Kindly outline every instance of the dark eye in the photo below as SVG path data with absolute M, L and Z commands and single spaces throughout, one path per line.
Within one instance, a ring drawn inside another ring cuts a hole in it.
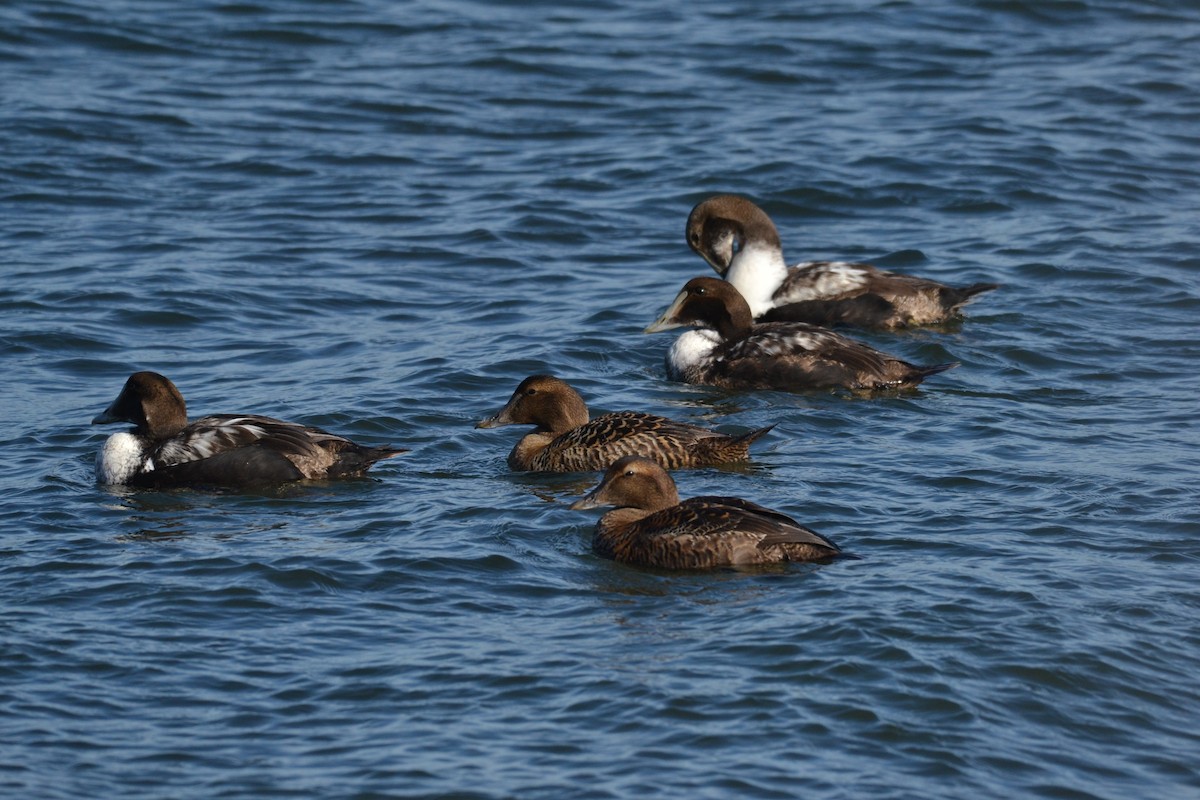
M 636 475 L 636 471 L 631 469 L 630 469 L 623 474 L 627 477 L 632 477 Z
M 537 389 L 535 388 L 531 388 L 527 390 L 526 395 L 528 396 L 533 395 L 537 393 Z
M 700 241 L 700 237 L 698 233 L 694 232 L 690 236 L 690 240 L 693 245 L 699 245 Z
M 694 293 L 698 295 L 705 295 L 706 291 L 704 287 L 695 287 Z

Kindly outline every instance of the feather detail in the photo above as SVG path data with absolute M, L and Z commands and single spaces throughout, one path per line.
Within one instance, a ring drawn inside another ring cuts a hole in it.
M 405 449 L 366 447 L 321 429 L 258 415 L 211 415 L 188 424 L 183 398 L 169 379 L 155 373 L 139 372 L 130 377 L 118 398 L 93 423 L 127 421 L 136 425 L 132 432 L 114 434 L 102 450 L 96 469 L 100 482 L 152 487 L 211 485 L 239 487 L 308 479 L 320 479 L 361 475 L 377 461 L 402 453 Z M 117 437 L 130 437 L 136 441 L 140 462 L 131 468 L 128 439 Z
M 834 558 L 842 554 L 837 544 L 784 514 L 738 498 L 703 496 L 680 501 L 670 475 L 655 461 L 634 456 L 620 459 L 609 468 L 600 484 L 571 508 L 583 509 L 609 505 L 618 507 L 600 517 L 592 540 L 595 553 L 628 564 L 669 569 L 699 569 L 792 561 L 808 561 Z
M 640 455 L 652 458 L 669 468 L 709 466 L 748 459 L 750 444 L 769 431 L 769 427 L 736 436 L 650 414 L 631 411 L 614 412 L 590 419 L 584 400 L 572 387 L 554 376 L 534 375 L 521 382 L 503 410 L 477 424 L 484 428 L 512 424 L 533 424 L 536 430 L 521 439 L 509 454 L 508 463 L 513 470 L 566 472 L 602 470 L 623 456 Z
M 982 293 L 998 288 L 998 284 L 980 283 L 958 289 L 926 278 L 884 271 L 867 264 L 838 261 L 809 261 L 786 268 L 777 227 L 765 212 L 749 200 L 731 195 L 716 195 L 697 204 L 689 214 L 685 234 L 689 246 L 744 295 L 755 318 L 764 321 L 798 321 L 829 326 L 842 325 L 886 329 L 945 323 L 959 316 L 964 305 Z M 864 302 L 856 302 L 869 295 L 873 298 Z

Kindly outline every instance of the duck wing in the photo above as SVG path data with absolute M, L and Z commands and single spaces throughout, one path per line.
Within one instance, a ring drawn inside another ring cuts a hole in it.
M 251 447 L 284 456 L 315 457 L 319 455 L 321 443 L 338 441 L 342 438 L 318 429 L 257 415 L 213 415 L 201 418 L 190 424 L 175 436 L 159 444 L 153 456 L 156 469 L 207 459 L 235 450 Z
M 789 543 L 813 545 L 839 551 L 839 547 L 826 537 L 799 523 L 787 515 L 740 498 L 723 496 L 701 496 L 688 499 L 682 504 L 701 503 L 710 508 L 718 507 L 732 510 L 724 512 L 729 523 L 742 530 L 762 536 L 757 545 L 760 549 L 775 545 Z
M 886 380 L 900 362 L 862 343 L 820 327 L 801 323 L 765 323 L 755 326 L 747 336 L 725 343 L 715 351 L 714 373 L 729 385 L 794 390 L 840 387 L 850 388 L 873 387 Z
M 789 269 L 787 275 L 774 294 L 775 306 L 814 300 L 834 300 L 852 297 L 870 291 L 869 285 L 881 276 L 887 274 L 868 264 L 837 261 L 811 261 L 797 264 Z
M 641 455 L 655 459 L 668 468 L 693 465 L 697 443 L 725 436 L 719 432 L 663 417 L 639 412 L 625 411 L 602 415 L 555 438 L 535 459 L 535 467 L 541 469 L 566 469 L 574 471 L 605 469 L 615 460 L 628 455 Z

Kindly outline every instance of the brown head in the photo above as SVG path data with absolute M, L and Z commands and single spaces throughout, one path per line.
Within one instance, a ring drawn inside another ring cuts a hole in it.
M 475 428 L 491 428 L 514 424 L 532 424 L 537 426 L 537 430 L 559 434 L 573 429 L 589 422 L 589 412 L 581 396 L 565 382 L 551 375 L 533 375 L 522 381 L 503 408 L 492 416 L 477 423 Z
M 734 256 L 749 238 L 782 249 L 777 229 L 766 213 L 749 200 L 732 195 L 716 195 L 705 200 L 694 207 L 689 215 L 685 230 L 685 237 L 690 248 L 702 257 L 719 274 L 723 276 L 727 273 Z
M 706 277 L 697 277 L 688 281 L 667 310 L 653 323 L 645 329 L 645 333 L 652 333 L 688 325 L 716 329 L 722 339 L 731 339 L 749 332 L 753 325 L 753 317 L 748 303 L 733 285 L 723 280 Z
M 613 463 L 606 472 L 600 484 L 585 496 L 570 506 L 571 510 L 581 510 L 613 505 L 618 508 L 633 508 L 652 512 L 678 505 L 679 498 L 675 484 L 665 469 L 656 461 L 640 456 L 626 456 Z
M 187 414 L 185 401 L 175 385 L 163 375 L 154 372 L 144 371 L 135 373 L 128 378 L 120 394 L 106 410 L 92 420 L 92 424 L 102 424 L 122 421 L 133 423 L 138 434 L 147 435 L 155 439 L 168 438 L 187 426 Z

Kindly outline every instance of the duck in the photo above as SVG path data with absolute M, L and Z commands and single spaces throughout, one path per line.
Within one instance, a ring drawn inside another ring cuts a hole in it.
M 531 424 L 537 427 L 516 444 L 508 456 L 508 466 L 515 471 L 574 472 L 603 470 L 620 457 L 634 454 L 649 457 L 671 469 L 713 466 L 748 459 L 750 445 L 775 427 L 764 427 L 736 436 L 642 412 L 624 411 L 605 414 L 592 419 L 581 395 L 565 381 L 547 373 L 526 377 L 517 387 L 504 407 L 493 415 L 478 422 L 475 428 L 492 428 L 515 424 Z
M 116 399 L 92 420 L 92 424 L 133 423 L 133 429 L 116 433 L 107 438 L 97 457 L 96 471 L 98 483 L 149 488 L 194 487 L 242 488 L 298 481 L 362 476 L 376 462 L 408 451 L 402 448 L 364 446 L 322 429 L 259 415 L 209 415 L 188 423 L 186 402 L 175 384 L 159 373 L 142 371 L 130 375 Z
M 696 205 L 688 216 L 685 232 L 687 245 L 743 294 L 757 321 L 792 321 L 831 326 L 842 325 L 891 330 L 917 326 L 942 324 L 960 317 L 962 307 L 979 295 L 1000 288 L 996 283 L 979 283 L 957 288 L 926 278 L 884 271 L 868 264 L 839 261 L 809 261 L 787 267 L 777 229 L 768 215 L 750 200 L 734 195 L 714 195 Z
M 782 513 L 736 497 L 697 496 L 681 501 L 673 479 L 657 461 L 638 456 L 625 456 L 610 465 L 598 486 L 570 506 L 573 511 L 616 506 L 597 521 L 591 546 L 596 554 L 626 564 L 664 569 L 700 569 L 786 562 L 820 561 L 836 558 L 843 552 L 833 541 Z
M 955 362 L 922 367 L 878 351 L 868 345 L 821 326 L 797 322 L 754 323 L 748 303 L 731 282 L 705 276 L 689 280 L 666 311 L 644 331 L 653 333 L 688 325 L 700 326 L 700 330 L 684 333 L 669 350 L 666 360 L 667 376 L 676 381 L 735 389 L 776 389 L 788 391 L 835 389 L 865 392 L 914 388 L 929 376 L 959 365 Z

